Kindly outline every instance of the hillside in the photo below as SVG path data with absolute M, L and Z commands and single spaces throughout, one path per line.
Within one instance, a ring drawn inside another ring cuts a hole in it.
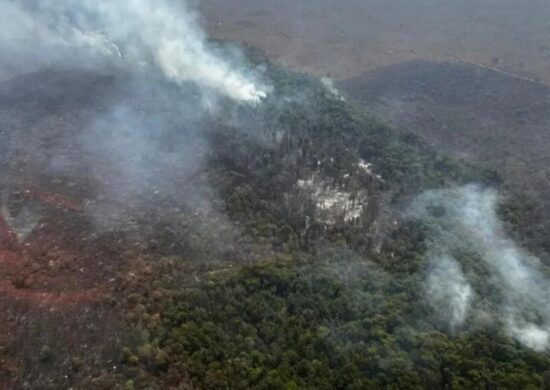
M 521 202 L 533 208 L 521 223 L 533 239 L 532 244 L 548 250 L 548 227 L 546 222 L 550 214 L 550 179 L 548 167 L 550 152 L 546 146 L 550 140 L 550 87 L 545 85 L 463 62 L 441 62 L 414 61 L 379 69 L 340 83 L 339 86 L 376 116 L 387 121 L 397 128 L 413 132 L 436 148 L 466 160 L 497 170 L 504 179 L 509 190 L 522 198 Z
M 335 96 L 319 80 L 276 67 L 256 53 L 249 53 L 250 61 L 264 70 L 274 89 L 261 105 L 241 105 L 221 98 L 215 110 L 204 111 L 198 90 L 191 84 L 179 89 L 152 75 L 146 79 L 120 70 L 97 72 L 51 70 L 19 76 L 0 83 L 0 144 L 3 148 L 1 189 L 4 221 L 0 251 L 0 306 L 5 314 L 0 320 L 0 384 L 15 388 L 221 388 L 310 389 L 474 387 L 510 388 L 548 385 L 549 356 L 526 347 L 506 331 L 505 320 L 486 321 L 482 318 L 499 318 L 503 297 L 498 278 L 491 277 L 490 268 L 482 262 L 483 249 L 454 249 L 480 298 L 462 325 L 451 328 L 430 301 L 425 287 L 432 233 L 445 223 L 445 203 L 429 205 L 430 216 L 412 220 L 407 210 L 426 189 L 446 191 L 470 183 L 497 187 L 501 179 L 493 172 L 439 153 L 407 131 L 396 131 L 372 118 L 366 111 Z M 504 202 L 506 228 L 513 226 L 522 242 L 529 243 L 526 233 L 514 223 L 524 210 Z M 529 318 L 539 313 L 529 305 Z

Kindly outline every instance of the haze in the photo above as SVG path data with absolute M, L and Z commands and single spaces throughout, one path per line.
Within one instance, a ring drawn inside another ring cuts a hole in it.
M 533 0 L 0 0 L 0 319 L 0 389 L 231 390 L 493 389 L 550 389 L 550 1 Z
M 321 76 L 329 75 L 336 79 L 348 78 L 382 66 L 416 59 L 437 60 L 460 58 L 503 69 L 550 83 L 550 23 L 550 2 L 543 0 L 312 0 L 231 0 L 203 0 L 200 5 L 211 35 L 215 37 L 245 42 L 264 49 L 273 59 L 297 69 L 311 71 Z

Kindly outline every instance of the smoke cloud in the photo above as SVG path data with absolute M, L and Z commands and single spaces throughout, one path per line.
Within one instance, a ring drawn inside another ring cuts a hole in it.
M 227 60 L 210 45 L 197 20 L 197 15 L 189 10 L 184 2 L 173 3 L 166 0 L 117 0 L 113 1 L 99 0 L 30 0 L 22 1 L 0 0 L 2 31 L 0 38 L 1 51 L 11 57 L 32 58 L 32 63 L 58 61 L 66 63 L 79 56 L 82 64 L 121 65 L 136 70 L 153 67 L 161 71 L 166 78 L 177 84 L 192 82 L 209 91 L 243 102 L 258 103 L 266 96 L 266 89 L 259 86 L 252 72 L 239 65 L 236 56 L 234 60 Z M 79 51 L 70 55 L 69 51 Z
M 345 99 L 340 92 L 336 87 L 333 80 L 327 77 L 323 77 L 322 79 L 321 77 L 321 82 L 325 87 L 328 91 L 341 101 L 345 101 Z
M 411 214 L 416 218 L 421 218 L 431 226 L 433 233 L 430 243 L 431 251 L 462 254 L 462 267 L 470 270 L 470 278 L 473 286 L 476 273 L 471 258 L 481 259 L 489 275 L 488 280 L 477 280 L 477 287 L 491 282 L 499 292 L 498 296 L 484 298 L 493 300 L 496 310 L 496 314 L 504 323 L 510 335 L 526 347 L 539 351 L 547 350 L 550 346 L 550 281 L 547 270 L 539 259 L 518 246 L 512 239 L 507 236 L 497 212 L 499 198 L 496 191 L 473 185 L 447 190 L 429 191 L 421 195 L 412 203 Z M 439 304 L 444 300 L 452 307 L 451 312 L 459 315 L 446 315 L 450 325 L 457 323 L 457 319 L 464 318 L 471 295 L 458 264 L 445 256 L 433 257 L 429 260 L 434 264 L 434 271 L 428 276 L 427 289 L 431 301 Z M 475 255 L 463 256 L 473 248 Z
M 455 331 L 459 327 L 463 325 L 465 321 L 473 294 L 471 286 L 467 281 L 457 261 L 448 255 L 440 255 L 431 258 L 430 270 L 427 279 L 427 292 L 430 302 L 442 319 L 449 324 L 451 331 Z

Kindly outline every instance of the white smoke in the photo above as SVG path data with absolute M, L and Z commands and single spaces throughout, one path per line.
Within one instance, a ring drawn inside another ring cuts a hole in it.
M 550 347 L 550 282 L 548 272 L 538 258 L 528 253 L 507 236 L 497 213 L 497 209 L 499 198 L 497 192 L 472 185 L 449 190 L 429 191 L 420 196 L 413 204 L 412 213 L 415 217 L 429 219 L 436 225 L 431 245 L 449 253 L 467 248 L 475 250 L 483 260 L 503 298 L 503 302 L 499 304 L 499 315 L 504 320 L 510 335 L 525 346 L 538 351 L 544 351 Z M 447 282 L 462 278 L 460 269 L 450 270 Z M 461 302 L 462 290 L 452 292 L 455 301 Z M 431 220 L 435 211 L 441 215 Z M 458 306 L 457 310 L 461 310 L 462 306 Z
M 325 88 L 333 95 L 337 98 L 342 101 L 345 101 L 345 99 L 341 94 L 339 90 L 336 87 L 333 80 L 327 77 L 324 77 L 320 79 Z
M 546 328 L 544 329 L 532 323 L 526 323 L 523 325 L 517 325 L 514 319 L 509 319 L 508 322 L 509 330 L 511 333 L 519 342 L 527 347 L 539 352 L 545 351 L 550 346 L 550 327 L 546 326 Z
M 3 30 L 0 39 L 1 49 L 29 54 L 34 62 L 44 57 L 49 61 L 59 49 L 79 49 L 100 57 L 100 61 L 107 62 L 116 60 L 134 68 L 145 66 L 156 66 L 170 80 L 176 83 L 192 82 L 204 88 L 239 101 L 257 103 L 267 96 L 265 90 L 258 86 L 250 71 L 246 71 L 217 55 L 209 45 L 205 34 L 198 23 L 196 14 L 190 11 L 184 2 L 173 3 L 166 0 L 32 0 L 24 1 L 0 0 L 0 21 Z M 65 63 L 71 59 L 64 58 Z
M 38 225 L 42 217 L 42 211 L 40 205 L 35 201 L 29 201 L 22 207 L 18 214 L 14 215 L 13 216 L 8 206 L 9 202 L 9 192 L 3 189 L 0 193 L 0 215 L 9 228 L 15 235 L 18 241 L 23 242 L 29 237 Z
M 452 331 L 463 325 L 465 321 L 473 294 L 471 286 L 467 281 L 458 263 L 451 257 L 447 255 L 432 256 L 431 261 L 430 269 L 427 280 L 427 292 L 429 300 L 432 305 L 441 317 L 449 324 Z

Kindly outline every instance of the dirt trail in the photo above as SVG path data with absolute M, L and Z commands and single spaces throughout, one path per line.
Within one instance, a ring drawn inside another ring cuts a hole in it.
M 546 83 L 529 77 L 527 77 L 508 71 L 492 66 L 485 65 L 465 58 L 461 58 L 449 57 L 441 62 L 445 62 L 449 61 L 453 62 L 466 64 L 473 65 L 480 68 L 497 72 L 506 76 L 520 80 L 525 81 L 543 86 L 550 87 L 550 83 Z

